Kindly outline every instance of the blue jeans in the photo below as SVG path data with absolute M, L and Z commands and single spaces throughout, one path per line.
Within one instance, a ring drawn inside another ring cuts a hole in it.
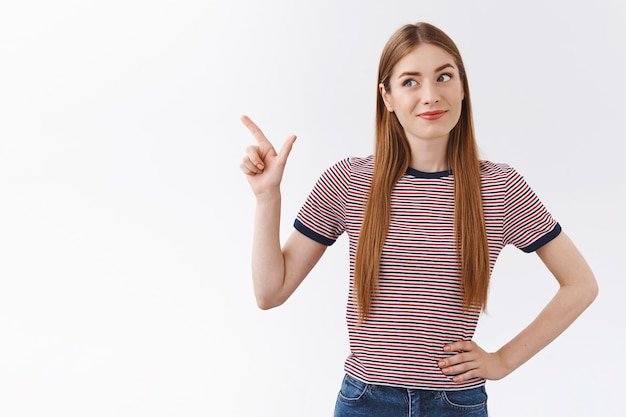
M 484 386 L 460 391 L 437 391 L 397 388 L 393 387 L 366 384 L 346 374 L 337 398 L 334 417 L 459 417 L 463 416 L 480 417 L 487 417 L 487 396 Z

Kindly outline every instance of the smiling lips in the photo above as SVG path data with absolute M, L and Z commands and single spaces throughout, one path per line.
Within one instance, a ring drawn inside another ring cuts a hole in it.
M 437 110 L 439 111 L 432 111 L 420 113 L 418 116 L 424 119 L 429 120 L 436 120 L 442 117 L 445 113 L 445 111 L 441 110 Z

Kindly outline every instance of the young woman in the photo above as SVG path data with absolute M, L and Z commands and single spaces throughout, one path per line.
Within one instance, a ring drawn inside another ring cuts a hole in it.
M 326 250 L 344 231 L 349 234 L 350 283 L 346 314 L 351 352 L 345 363 L 346 374 L 338 396 L 335 416 L 487 416 L 485 379 L 497 380 L 509 374 L 562 333 L 594 299 L 598 291 L 594 275 L 578 250 L 524 180 L 511 166 L 479 160 L 474 134 L 468 82 L 461 56 L 453 41 L 439 29 L 425 22 L 401 27 L 387 43 L 380 58 L 376 115 L 376 140 L 374 156 L 344 159 L 324 172 L 295 219 L 295 230 L 281 249 L 279 235 L 281 177 L 296 136 L 287 139 L 278 153 L 250 118 L 241 118 L 258 143 L 247 148 L 241 166 L 256 197 L 252 266 L 254 289 L 259 308 L 266 309 L 280 305 L 292 294 Z M 472 340 L 481 310 L 485 307 L 491 270 L 502 248 L 509 243 L 527 252 L 536 252 L 561 286 L 557 293 L 535 320 L 496 352 L 486 352 Z

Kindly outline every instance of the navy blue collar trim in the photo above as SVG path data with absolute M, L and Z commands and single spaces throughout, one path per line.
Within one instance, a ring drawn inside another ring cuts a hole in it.
M 408 174 L 417 178 L 433 179 L 446 177 L 452 174 L 451 170 L 440 171 L 436 172 L 425 172 L 414 169 L 409 167 L 406 172 Z

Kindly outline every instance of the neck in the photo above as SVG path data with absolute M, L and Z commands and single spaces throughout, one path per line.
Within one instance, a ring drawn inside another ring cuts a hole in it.
M 438 172 L 447 170 L 450 168 L 447 158 L 447 138 L 444 140 L 418 140 L 414 139 L 409 141 L 411 153 L 410 162 L 409 166 L 414 169 L 424 172 Z

